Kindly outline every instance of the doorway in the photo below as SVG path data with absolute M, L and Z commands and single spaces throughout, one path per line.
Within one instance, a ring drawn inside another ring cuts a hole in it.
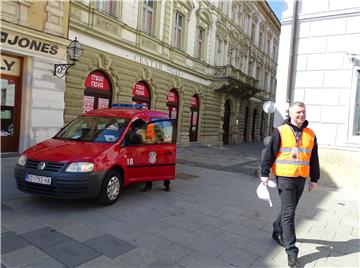
M 20 122 L 21 106 L 21 78 L 2 74 L 1 77 L 1 152 L 17 152 L 19 147 Z
M 224 105 L 224 111 L 223 128 L 223 144 L 229 144 L 229 140 L 230 124 L 230 119 L 231 109 L 230 102 L 231 101 L 227 100 Z

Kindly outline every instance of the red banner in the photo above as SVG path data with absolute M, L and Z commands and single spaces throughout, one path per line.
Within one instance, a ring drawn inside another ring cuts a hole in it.
M 140 82 L 135 85 L 132 90 L 132 95 L 138 97 L 142 97 L 149 98 L 149 90 L 146 84 Z
M 85 87 L 92 88 L 92 89 L 105 90 L 107 91 L 111 89 L 110 84 L 110 82 L 108 78 L 105 74 L 100 71 L 94 71 L 90 73 L 86 79 L 85 83 Z

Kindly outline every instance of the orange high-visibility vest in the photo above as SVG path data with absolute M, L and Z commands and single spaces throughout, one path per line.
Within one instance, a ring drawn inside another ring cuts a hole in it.
M 280 135 L 280 147 L 275 162 L 272 167 L 273 174 L 277 176 L 292 177 L 308 177 L 310 174 L 310 162 L 311 154 L 314 144 L 315 139 L 315 135 L 313 131 L 308 128 L 304 128 L 300 139 L 297 145 L 295 135 L 292 129 L 289 125 L 285 124 L 278 128 Z M 297 150 L 297 155 L 293 152 Z

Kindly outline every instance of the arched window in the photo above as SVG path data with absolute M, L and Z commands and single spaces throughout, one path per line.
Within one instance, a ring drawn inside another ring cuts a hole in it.
M 112 97 L 112 90 L 110 81 L 106 74 L 101 71 L 96 70 L 96 71 L 91 72 L 88 76 L 85 81 L 85 88 L 83 100 L 83 112 L 87 112 L 96 109 L 103 109 L 111 107 Z
M 189 138 L 190 142 L 195 142 L 197 141 L 198 131 L 199 112 L 200 108 L 199 103 L 199 99 L 197 95 L 193 95 L 191 99 L 191 107 L 190 105 L 191 112 L 190 123 Z
M 178 120 L 179 108 L 179 98 L 176 89 L 173 89 L 169 91 L 166 98 L 166 102 L 169 114 L 169 118 L 175 121 L 174 124 L 174 129 L 175 139 L 176 141 L 177 129 Z
M 132 90 L 132 99 L 133 103 L 142 104 L 146 105 L 146 109 L 150 109 L 151 104 L 151 100 L 150 91 L 148 86 L 145 82 L 141 81 L 141 82 L 136 83 Z

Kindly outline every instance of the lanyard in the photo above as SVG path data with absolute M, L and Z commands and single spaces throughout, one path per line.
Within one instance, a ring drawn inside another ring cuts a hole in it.
M 302 131 L 297 132 L 295 133 L 293 128 L 290 126 L 291 130 L 294 135 L 296 142 L 296 147 L 299 148 L 299 143 L 301 139 L 302 133 Z

